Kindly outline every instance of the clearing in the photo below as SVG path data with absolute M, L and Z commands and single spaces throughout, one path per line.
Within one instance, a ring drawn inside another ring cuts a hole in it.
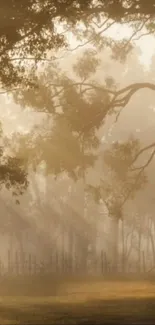
M 11 281 L 6 284 L 6 280 L 1 281 L 0 286 L 1 290 L 0 303 L 0 324 L 89 324 L 151 324 L 155 324 L 155 282 L 150 280 L 122 280 L 84 279 L 61 281 L 60 280 L 54 281 L 55 285 L 55 289 L 49 278 L 46 284 L 40 277 L 40 284 L 31 282 L 31 291 L 29 285 L 26 280 L 15 281 Z

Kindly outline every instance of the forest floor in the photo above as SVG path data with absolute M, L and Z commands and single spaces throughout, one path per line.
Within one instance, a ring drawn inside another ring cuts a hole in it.
M 135 280 L 107 279 L 82 279 L 62 281 L 58 280 L 52 281 L 41 278 L 39 282 L 31 279 L 31 284 L 27 279 L 11 280 L 4 279 L 0 281 L 0 324 L 78 324 L 155 324 L 155 281 L 144 279 Z

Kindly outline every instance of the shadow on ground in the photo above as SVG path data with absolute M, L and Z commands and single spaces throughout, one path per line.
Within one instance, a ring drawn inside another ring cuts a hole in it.
M 85 278 L 80 277 L 76 279 L 69 278 L 36 276 L 34 277 L 6 277 L 0 279 L 0 324 L 69 324 L 135 324 L 155 324 L 155 283 L 154 278 L 144 279 L 134 277 L 127 278 L 127 277 L 115 279 L 111 278 L 107 279 Z
M 37 303 L 33 302 L 33 304 L 20 305 L 16 304 L 13 306 L 4 304 L 4 303 L 0 305 L 0 310 L 1 324 L 56 324 L 54 325 L 61 324 L 155 324 L 155 299 L 149 298 L 150 299 L 140 298 L 142 299 L 137 299 L 101 300 L 89 301 L 89 303 L 74 304 L 64 303 L 46 302 L 42 301 Z

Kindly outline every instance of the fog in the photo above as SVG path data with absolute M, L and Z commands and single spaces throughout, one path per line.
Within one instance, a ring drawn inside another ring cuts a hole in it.
M 133 199 L 129 197 L 123 208 L 123 219 L 119 220 L 117 225 L 110 216 L 104 203 L 104 199 L 96 203 L 90 193 L 85 192 L 85 186 L 89 184 L 98 185 L 101 178 L 116 188 L 116 192 L 121 190 L 109 169 L 104 163 L 103 153 L 111 146 L 114 141 L 124 142 L 131 136 L 140 140 L 142 147 L 148 145 L 154 141 L 155 107 L 154 93 L 148 89 L 142 89 L 137 92 L 123 109 L 117 121 L 115 115 L 108 116 L 99 130 L 99 138 L 102 139 L 99 147 L 98 156 L 94 166 L 86 169 L 84 179 L 74 181 L 64 170 L 55 180 L 51 167 L 53 153 L 49 152 L 51 144 L 44 140 L 44 132 L 37 138 L 36 132 L 36 143 L 34 138 L 33 153 L 26 142 L 22 142 L 22 136 L 29 137 L 37 122 L 41 130 L 48 129 L 48 120 L 45 113 L 35 112 L 33 107 L 35 103 L 32 95 L 29 100 L 29 105 L 23 98 L 24 108 L 21 101 L 17 103 L 13 96 L 8 99 L 6 95 L 1 97 L 2 124 L 4 142 L 7 137 L 12 139 L 10 145 L 15 151 L 15 142 L 21 141 L 21 146 L 18 155 L 28 159 L 29 167 L 29 185 L 23 195 L 19 198 L 20 204 L 16 205 L 14 198 L 10 192 L 2 187 L 1 194 L 1 227 L 2 231 L 0 249 L 2 272 L 6 272 L 10 257 L 13 265 L 17 254 L 19 254 L 19 264 L 22 272 L 22 256 L 27 260 L 31 253 L 37 264 L 38 271 L 43 263 L 49 265 L 53 254 L 58 255 L 59 262 L 60 272 L 64 269 L 63 261 L 64 257 L 72 264 L 72 272 L 85 272 L 102 275 L 104 263 L 104 272 L 110 272 L 114 256 L 115 237 L 117 231 L 115 227 L 119 228 L 117 236 L 118 244 L 118 266 L 119 272 L 145 272 L 153 269 L 155 260 L 154 225 L 154 158 L 146 169 L 148 181 L 144 188 L 138 190 Z M 112 77 L 120 89 L 130 84 L 138 82 L 154 82 L 154 55 L 147 71 L 140 60 L 140 52 L 139 47 L 135 47 L 124 64 L 110 58 L 110 50 L 104 50 L 99 54 L 100 64 L 92 78 L 98 82 L 103 83 L 106 77 Z M 68 54 L 60 63 L 61 69 L 72 78 L 73 74 L 73 66 L 78 58 L 82 58 L 85 48 L 72 55 Z M 63 148 L 69 165 L 73 153 Z M 147 157 L 146 153 L 138 159 L 137 165 L 143 164 Z M 35 150 L 39 150 L 39 145 L 42 152 L 41 156 L 37 158 Z M 50 272 L 50 267 L 54 269 L 56 261 L 53 266 L 45 267 L 44 271 Z M 60 147 L 55 147 L 58 153 L 62 148 L 60 143 Z M 31 166 L 36 159 L 35 167 Z M 15 134 L 19 135 L 14 141 Z
M 155 29 L 154 19 L 155 7 L 154 1 L 137 0 L 123 1 L 62 0 L 56 1 L 48 0 L 26 1 L 2 0 L 0 6 L 0 194 L 0 324 L 76 324 L 88 323 L 97 324 L 125 324 L 155 323 L 155 187 L 155 45 L 154 41 Z

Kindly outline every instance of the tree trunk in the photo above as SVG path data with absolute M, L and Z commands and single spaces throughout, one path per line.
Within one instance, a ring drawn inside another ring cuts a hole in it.
M 73 272 L 74 264 L 74 235 L 73 230 L 74 229 L 70 228 L 68 233 L 69 247 L 68 246 L 69 254 L 69 272 L 71 273 Z
M 111 238 L 110 250 L 111 252 L 111 264 L 112 272 L 114 273 L 118 271 L 118 251 L 119 233 L 119 219 L 115 217 L 111 217 L 110 220 L 110 234 L 109 234 Z
M 155 247 L 153 235 L 151 231 L 151 228 L 150 231 L 150 237 L 152 249 L 153 263 L 155 266 Z
M 121 237 L 122 245 L 122 272 L 125 272 L 126 270 L 126 261 L 125 246 L 125 240 L 124 225 L 124 221 L 123 219 L 121 225 L 122 235 L 122 239 Z
M 13 271 L 12 266 L 13 266 L 13 262 L 14 254 L 13 255 L 14 251 L 14 236 L 12 232 L 10 230 L 9 237 L 9 271 L 11 272 Z
M 138 236 L 138 271 L 141 272 L 141 247 L 142 237 L 141 224 L 139 229 Z
M 19 251 L 19 268 L 21 273 L 22 271 L 22 275 L 24 272 L 24 266 L 25 262 L 24 264 L 25 260 L 24 250 L 23 241 L 23 235 L 21 231 L 21 233 L 17 232 L 19 233 L 16 233 L 16 238 L 18 243 Z

